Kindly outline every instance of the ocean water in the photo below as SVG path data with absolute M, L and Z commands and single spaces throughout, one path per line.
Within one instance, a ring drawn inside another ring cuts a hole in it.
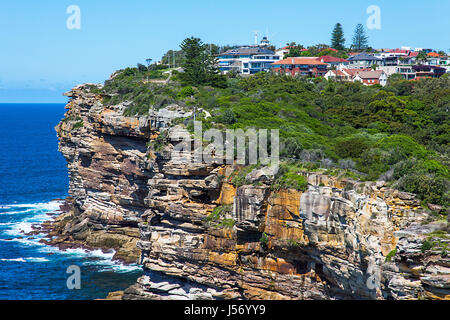
M 68 300 L 85 300 L 105 298 L 108 292 L 122 290 L 133 283 L 143 273 L 138 265 L 125 266 L 111 260 L 114 252 L 104 253 L 99 250 L 90 252 L 80 249 L 74 249 L 63 251 L 40 243 L 41 236 L 26 236 L 33 225 L 52 219 L 49 215 L 59 209 L 60 200 L 67 196 L 68 186 L 68 177 L 65 159 L 58 151 L 58 143 L 54 127 L 62 119 L 65 112 L 64 104 L 0 104 L 0 300 Z M 79 265 L 81 272 L 81 290 L 70 290 L 67 286 L 67 280 L 70 275 L 66 273 L 68 266 Z

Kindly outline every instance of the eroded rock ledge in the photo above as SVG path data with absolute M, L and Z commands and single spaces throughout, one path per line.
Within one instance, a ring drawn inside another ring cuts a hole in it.
M 168 140 L 177 135 L 179 128 L 171 125 L 171 120 L 191 114 L 176 106 L 171 106 L 145 117 L 126 117 L 122 115 L 125 105 L 104 106 L 100 97 L 90 93 L 89 86 L 78 86 L 67 94 L 70 98 L 65 119 L 56 128 L 60 141 L 60 150 L 67 160 L 70 177 L 70 194 L 73 199 L 73 211 L 60 217 L 59 235 L 95 246 L 116 248 L 118 257 L 126 261 L 137 261 L 143 266 L 144 274 L 133 286 L 125 290 L 123 299 L 422 299 L 450 299 L 450 259 L 443 249 L 449 238 L 431 239 L 440 243 L 427 249 L 424 243 L 430 233 L 445 228 L 441 223 L 426 223 L 429 215 L 413 195 L 388 189 L 383 182 L 363 183 L 313 173 L 299 172 L 307 177 L 310 189 L 305 192 L 290 190 L 272 191 L 267 179 L 235 189 L 227 179 L 236 168 L 232 166 L 190 164 L 185 161 L 192 155 L 171 158 L 169 150 L 173 147 L 169 142 L 159 153 L 151 152 L 146 145 L 166 129 Z

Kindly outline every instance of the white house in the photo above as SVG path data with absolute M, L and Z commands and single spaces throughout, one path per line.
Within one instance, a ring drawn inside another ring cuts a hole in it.
M 416 75 L 416 73 L 412 66 L 404 65 L 398 65 L 396 66 L 381 66 L 377 68 L 377 70 L 381 70 L 385 73 L 387 77 L 389 77 L 394 74 L 400 74 L 406 80 L 411 80 L 415 79 Z
M 254 74 L 258 72 L 265 71 L 263 72 L 269 71 L 273 62 L 280 60 L 280 56 L 276 54 L 271 50 L 269 50 L 261 46 L 246 46 L 243 47 L 232 49 L 220 54 L 218 57 L 219 70 L 223 73 L 227 73 L 233 71 L 245 75 Z

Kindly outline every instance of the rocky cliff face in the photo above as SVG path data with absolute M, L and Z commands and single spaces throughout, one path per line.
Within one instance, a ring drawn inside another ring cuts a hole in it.
M 365 183 L 339 179 L 316 173 L 298 172 L 308 178 L 309 188 L 306 192 L 291 190 L 271 190 L 270 177 L 257 171 L 251 173 L 248 177 L 252 184 L 236 188 L 228 182 L 237 166 L 192 164 L 185 160 L 191 156 L 173 157 L 170 152 L 180 129 L 171 125 L 171 120 L 191 114 L 172 105 L 147 117 L 136 118 L 122 116 L 125 105 L 109 107 L 103 105 L 100 98 L 89 92 L 89 86 L 78 86 L 68 94 L 70 100 L 66 117 L 57 127 L 61 151 L 67 160 L 70 176 L 70 194 L 73 199 L 73 211 L 59 218 L 59 241 L 78 241 L 91 246 L 117 249 L 116 256 L 126 261 L 139 260 L 145 272 L 135 285 L 125 291 L 124 299 L 421 299 L 450 299 L 450 257 L 445 253 L 449 240 L 446 233 L 442 231 L 443 223 L 429 223 L 430 217 L 413 195 L 388 189 L 383 182 Z M 164 130 L 167 140 L 159 152 L 152 152 L 146 143 L 156 139 Z

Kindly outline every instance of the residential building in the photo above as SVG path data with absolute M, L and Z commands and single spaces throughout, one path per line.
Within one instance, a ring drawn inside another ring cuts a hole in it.
M 266 72 L 270 70 L 272 62 L 280 60 L 280 56 L 275 54 L 272 50 L 269 50 L 260 46 L 247 46 L 229 50 L 223 53 L 219 54 L 218 59 L 219 68 L 222 73 L 235 72 L 244 75 L 254 74 L 258 72 Z
M 352 56 L 346 60 L 350 61 L 349 62 L 349 68 L 360 69 L 368 68 L 373 66 L 374 65 L 382 65 L 383 61 L 383 60 L 372 55 L 370 55 L 366 53 L 362 53 Z
M 345 59 L 329 56 L 323 56 L 316 59 L 320 61 L 321 62 L 325 63 L 330 67 L 334 67 L 338 69 L 341 69 L 347 67 L 349 63 L 349 61 Z
M 447 70 L 445 70 L 447 69 L 442 67 L 431 65 L 415 65 L 411 67 L 415 70 L 416 74 L 416 79 L 431 78 L 438 78 L 445 74 Z
M 309 58 L 297 57 L 291 57 L 272 63 L 272 70 L 277 73 L 282 74 L 294 76 L 300 76 L 315 77 L 324 76 L 327 72 L 327 64 L 319 61 L 315 58 L 307 57 Z
M 381 70 L 373 70 L 371 71 L 361 71 L 354 77 L 353 82 L 359 81 L 363 83 L 365 85 L 373 85 L 378 84 L 384 87 L 387 83 L 387 75 Z
M 275 54 L 279 56 L 281 60 L 282 59 L 283 59 L 285 55 L 289 53 L 291 48 L 294 48 L 291 46 L 285 46 L 285 47 L 278 49 L 275 51 Z
M 398 65 L 396 66 L 382 66 L 377 68 L 377 70 L 381 70 L 386 74 L 388 78 L 392 75 L 395 74 L 399 74 L 406 80 L 413 80 L 416 78 L 416 74 L 414 69 L 410 66 L 406 65 Z
M 353 76 L 343 70 L 336 69 L 334 70 L 330 70 L 325 74 L 324 78 L 328 80 L 341 81 L 351 81 L 353 80 Z
M 387 83 L 388 75 L 382 70 L 377 70 L 375 71 L 371 69 L 344 69 L 340 70 L 329 70 L 324 77 L 328 80 L 343 81 L 347 81 L 354 82 L 359 81 L 367 85 L 372 85 L 379 84 L 385 86 Z
M 433 49 L 421 48 L 415 48 L 414 51 L 416 52 L 420 52 L 422 51 L 428 54 L 428 53 L 433 52 Z
M 264 36 L 261 41 L 260 44 L 261 47 L 266 47 L 270 46 L 270 42 L 266 36 Z

